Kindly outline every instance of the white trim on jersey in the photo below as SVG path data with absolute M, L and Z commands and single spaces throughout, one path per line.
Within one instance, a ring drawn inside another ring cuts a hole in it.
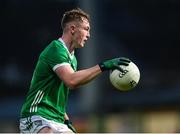
M 37 107 L 40 102 L 42 99 L 44 95 L 44 92 L 40 90 L 39 90 L 36 95 L 34 99 L 32 104 L 31 105 L 30 109 L 30 113 L 33 112 L 37 112 Z
M 53 71 L 55 71 L 58 67 L 66 65 L 71 65 L 69 63 L 65 62 L 63 62 L 63 63 L 55 65 L 53 68 Z
M 71 60 L 73 59 L 74 51 L 73 51 L 70 53 L 68 49 L 66 44 L 65 43 L 62 39 L 62 38 L 57 39 L 61 42 L 62 42 L 63 47 L 65 48 L 68 53 L 69 56 Z

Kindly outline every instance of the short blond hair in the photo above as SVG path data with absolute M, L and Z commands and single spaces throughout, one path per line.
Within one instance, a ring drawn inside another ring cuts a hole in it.
M 64 29 L 65 28 L 67 23 L 74 21 L 78 21 L 82 22 L 83 20 L 83 18 L 85 18 L 89 21 L 90 21 L 90 17 L 89 14 L 88 14 L 81 9 L 79 8 L 75 8 L 77 9 L 73 9 L 69 11 L 67 11 L 65 12 L 61 21 L 61 26 L 63 31 Z

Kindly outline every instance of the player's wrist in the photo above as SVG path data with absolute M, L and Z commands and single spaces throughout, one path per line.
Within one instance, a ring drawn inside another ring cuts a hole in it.
M 106 70 L 107 70 L 104 64 L 102 62 L 98 64 L 102 72 Z
M 73 126 L 72 122 L 69 120 L 65 120 L 64 123 L 65 124 L 67 125 L 69 129 L 70 129 L 75 133 L 77 133 L 75 128 Z
M 64 122 L 64 124 L 69 125 L 67 124 L 72 124 L 72 122 L 68 119 L 67 118 Z

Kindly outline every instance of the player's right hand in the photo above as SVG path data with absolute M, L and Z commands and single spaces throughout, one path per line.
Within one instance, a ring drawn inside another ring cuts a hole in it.
M 128 66 L 131 61 L 127 58 L 123 57 L 119 57 L 121 58 L 116 58 L 109 60 L 104 61 L 100 63 L 99 64 L 101 71 L 110 70 L 118 69 L 119 71 L 124 72 L 124 70 L 119 66 L 121 65 Z
M 65 124 L 67 125 L 69 129 L 70 129 L 75 133 L 77 133 L 75 128 L 73 126 L 71 121 L 69 120 L 65 120 L 64 123 Z

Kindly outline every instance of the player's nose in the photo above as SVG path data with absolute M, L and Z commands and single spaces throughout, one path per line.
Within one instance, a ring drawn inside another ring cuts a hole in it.
M 87 39 L 91 38 L 90 37 L 90 33 L 88 32 L 86 36 Z

